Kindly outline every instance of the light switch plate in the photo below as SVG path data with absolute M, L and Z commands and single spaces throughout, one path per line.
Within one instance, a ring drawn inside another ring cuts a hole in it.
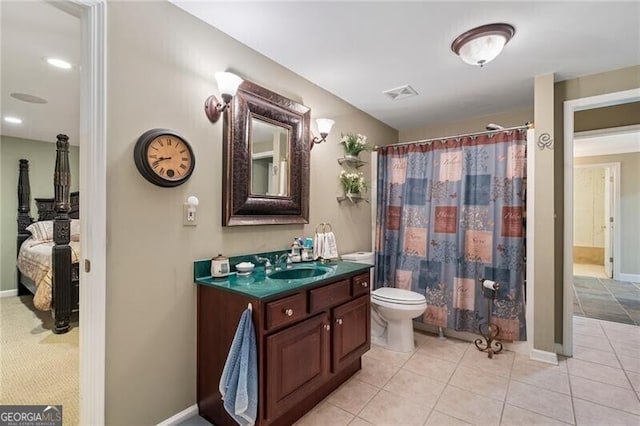
M 189 220 L 189 215 L 188 210 L 189 206 L 185 203 L 183 206 L 183 225 L 186 226 L 197 226 L 197 209 L 193 214 L 193 220 Z

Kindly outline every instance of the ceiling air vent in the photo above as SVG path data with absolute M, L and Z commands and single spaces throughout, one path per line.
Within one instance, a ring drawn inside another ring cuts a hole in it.
M 409 85 L 399 87 L 382 92 L 392 100 L 396 101 L 397 100 L 403 99 L 415 96 L 419 94 Z

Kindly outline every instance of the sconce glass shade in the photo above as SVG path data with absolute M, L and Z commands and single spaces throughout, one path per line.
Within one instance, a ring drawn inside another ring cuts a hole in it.
M 327 135 L 330 133 L 331 129 L 334 124 L 334 120 L 323 118 L 317 118 L 316 121 L 319 133 L 322 135 Z
M 469 64 L 482 66 L 496 58 L 515 33 L 515 28 L 508 24 L 489 24 L 468 31 L 456 38 L 452 44 L 451 49 L 465 62 Z
M 232 73 L 228 72 L 216 72 L 214 76 L 217 82 L 219 91 L 223 98 L 227 95 L 231 98 L 235 95 L 239 86 L 243 81 L 243 79 Z
M 213 123 L 217 122 L 220 117 L 221 113 L 227 110 L 234 95 L 235 96 L 239 86 L 244 80 L 231 72 L 216 72 L 214 76 L 217 82 L 222 101 L 221 103 L 215 95 L 209 96 L 205 102 L 205 113 L 209 120 Z

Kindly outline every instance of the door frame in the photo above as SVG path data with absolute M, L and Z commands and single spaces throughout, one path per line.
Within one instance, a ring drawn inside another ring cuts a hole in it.
M 621 243 L 622 229 L 620 217 L 621 213 L 620 204 L 620 190 L 621 164 L 618 162 L 611 162 L 609 163 L 596 163 L 590 164 L 574 165 L 574 169 L 579 168 L 599 168 L 610 169 L 613 177 L 613 190 L 611 194 L 611 199 L 613 202 L 613 208 L 611 212 L 614 219 L 613 240 L 613 244 L 611 248 L 614 259 L 613 266 L 613 279 L 618 281 L 620 273 L 620 264 L 619 260 L 615 261 L 620 257 L 621 249 Z M 573 252 L 570 260 L 573 268 Z M 573 224 L 573 216 L 572 218 L 572 226 Z M 573 235 L 573 228 L 572 230 L 572 237 Z
M 573 351 L 573 288 L 572 284 L 573 276 L 573 173 L 574 163 L 573 159 L 574 141 L 574 113 L 579 111 L 640 101 L 640 88 L 628 90 L 570 100 L 564 102 L 564 193 L 564 229 L 563 282 L 563 339 L 562 350 L 564 355 L 572 357 Z M 616 244 L 621 241 L 618 237 Z
M 80 137 L 82 144 L 80 151 L 80 187 L 81 232 L 80 242 L 82 249 L 79 302 L 80 328 L 79 338 L 80 362 L 79 398 L 80 412 L 80 425 L 105 425 L 105 359 L 106 337 L 106 231 L 107 107 L 107 0 L 67 0 L 61 5 L 68 8 L 71 14 L 75 10 L 81 21 L 82 46 Z

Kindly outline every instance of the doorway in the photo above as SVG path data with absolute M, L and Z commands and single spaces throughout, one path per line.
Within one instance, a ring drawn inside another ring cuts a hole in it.
M 574 322 L 573 318 L 574 312 L 575 294 L 573 282 L 574 232 L 574 155 L 574 131 L 574 116 L 576 112 L 610 106 L 630 103 L 640 101 L 640 88 L 625 91 L 577 99 L 564 102 L 564 248 L 563 271 L 563 330 L 564 340 L 562 349 L 564 355 L 573 356 L 574 337 L 573 330 Z M 613 225 L 614 237 L 614 244 L 612 248 L 614 260 L 613 265 L 613 277 L 627 277 L 620 274 L 620 262 L 615 261 L 616 257 L 620 252 L 622 229 L 622 222 L 617 226 Z M 619 204 L 613 208 L 620 209 Z M 615 191 L 619 192 L 620 184 Z M 620 217 L 619 213 L 614 215 Z
M 619 174 L 620 167 L 619 163 L 605 164 L 585 164 L 581 161 L 583 157 L 574 156 L 574 218 L 573 222 L 574 230 L 574 243 L 573 262 L 574 276 L 613 279 L 614 251 L 614 228 L 620 220 L 615 215 L 616 211 L 615 207 L 616 203 L 615 196 L 618 183 L 616 178 Z

